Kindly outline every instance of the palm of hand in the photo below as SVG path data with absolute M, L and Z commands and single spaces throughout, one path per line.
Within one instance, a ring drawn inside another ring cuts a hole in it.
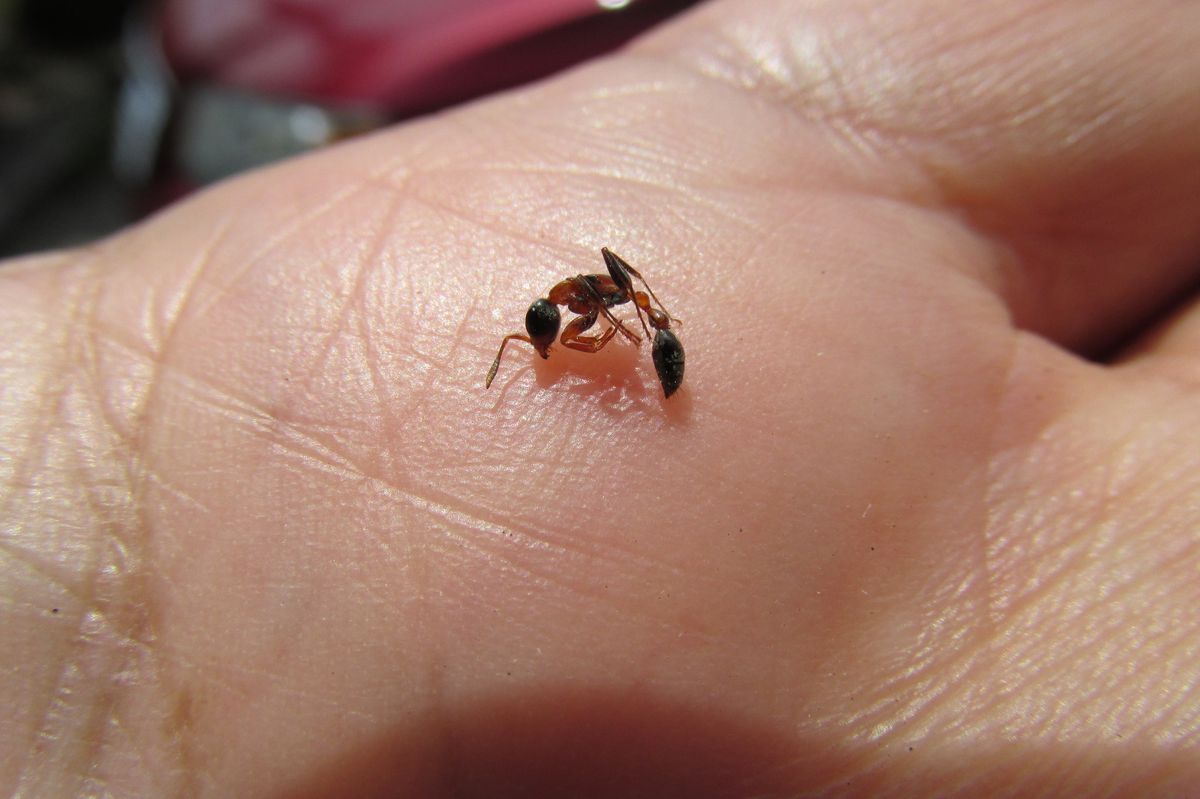
M 1195 107 L 1170 117 L 1179 76 L 1130 67 L 1093 84 L 1085 43 L 1074 61 L 1005 48 L 1075 18 L 1068 9 L 927 28 L 931 10 L 897 5 L 890 42 L 849 9 L 813 13 L 803 24 L 771 4 L 717 4 L 616 58 L 514 97 L 503 97 L 227 185 L 62 265 L 11 271 L 6 289 L 40 319 L 69 285 L 73 322 L 45 357 L 61 367 L 55 425 L 42 458 L 15 459 L 13 485 L 48 479 L 74 523 L 30 546 L 29 613 L 57 606 L 46 662 L 73 665 L 35 676 L 19 700 L 20 733 L 51 730 L 59 760 L 26 759 L 16 777 L 32 788 L 82 785 L 84 764 L 121 793 L 661 796 L 981 791 L 1015 783 L 1032 795 L 1067 774 L 1073 792 L 1179 790 L 1198 776 L 1186 758 L 1196 729 L 1196 461 L 1187 313 L 1116 366 L 1098 367 L 1071 353 L 1110 347 L 1190 281 L 1197 248 Z M 596 356 L 557 350 L 548 362 L 514 350 L 489 393 L 481 380 L 500 336 L 518 328 L 525 304 L 566 274 L 598 271 L 600 245 L 611 245 L 645 273 L 683 325 L 689 360 L 684 390 L 664 404 L 646 352 L 618 340 Z M 1159 31 L 1150 11 L 1132 23 L 1165 63 L 1195 64 L 1180 33 Z M 1137 131 L 1105 124 L 1138 82 Z M 47 513 L 44 496 L 10 503 L 29 530 Z M 13 419 L 46 417 L 45 385 Z M 67 692 L 73 709 L 58 721 L 46 709 Z M 959 76 L 965 48 L 979 61 Z

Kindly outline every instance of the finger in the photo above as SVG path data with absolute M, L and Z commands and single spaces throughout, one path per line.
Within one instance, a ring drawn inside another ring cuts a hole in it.
M 1200 301 L 1193 296 L 1189 301 L 1122 352 L 1116 361 L 1117 365 L 1132 373 L 1151 373 L 1191 387 L 1200 382 Z
M 1195 278 L 1200 268 L 1200 138 L 1200 50 L 1194 46 L 1200 26 L 1200 5 L 1165 1 L 1107 7 L 1105 14 L 1085 2 L 1029 2 L 951 3 L 750 4 L 760 20 L 748 24 L 744 4 L 714 5 L 691 22 L 705 30 L 698 46 L 692 31 L 677 30 L 645 44 L 652 52 L 676 53 L 694 68 L 788 106 L 826 129 L 860 158 L 855 172 L 874 189 L 948 211 L 995 244 L 990 278 L 1007 303 L 1016 325 L 1082 351 L 1102 350 L 1142 324 Z

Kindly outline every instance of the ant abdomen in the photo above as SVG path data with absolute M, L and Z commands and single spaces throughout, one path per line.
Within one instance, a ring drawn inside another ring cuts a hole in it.
M 525 326 L 532 344 L 544 360 L 549 356 L 549 348 L 557 336 L 560 328 L 561 316 L 557 307 L 546 298 L 538 298 L 528 309 L 525 320 Z
M 654 366 L 663 388 L 665 397 L 669 398 L 679 387 L 683 381 L 685 362 L 684 350 L 681 343 L 670 329 L 658 329 L 653 344 L 652 355 Z

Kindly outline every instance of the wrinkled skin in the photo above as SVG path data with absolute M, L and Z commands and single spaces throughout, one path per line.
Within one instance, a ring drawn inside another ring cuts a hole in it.
M 9 264 L 0 273 L 0 499 L 2 530 L 0 785 L 23 796 L 778 796 L 1183 795 L 1200 782 L 1200 316 L 1189 294 L 1200 271 L 1200 6 L 1186 3 L 950 2 L 728 2 L 705 4 L 614 56 L 546 82 L 235 180 L 97 245 Z M 676 397 L 663 401 L 648 351 L 618 339 L 596 356 L 555 348 L 547 362 L 515 343 L 489 392 L 482 380 L 502 336 L 519 329 L 526 305 L 567 274 L 599 271 L 604 244 L 638 267 L 682 324 L 688 376 Z

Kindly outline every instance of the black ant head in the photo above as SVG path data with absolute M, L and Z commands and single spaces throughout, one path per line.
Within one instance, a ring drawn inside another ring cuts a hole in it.
M 602 249 L 602 254 L 608 271 L 610 276 L 618 288 L 630 294 L 633 292 L 633 287 L 632 280 L 626 268 L 626 262 L 606 247 Z
M 543 359 L 549 358 L 549 349 L 558 334 L 561 320 L 560 312 L 554 304 L 543 298 L 538 298 L 528 309 L 525 320 L 526 329 L 532 344 Z

